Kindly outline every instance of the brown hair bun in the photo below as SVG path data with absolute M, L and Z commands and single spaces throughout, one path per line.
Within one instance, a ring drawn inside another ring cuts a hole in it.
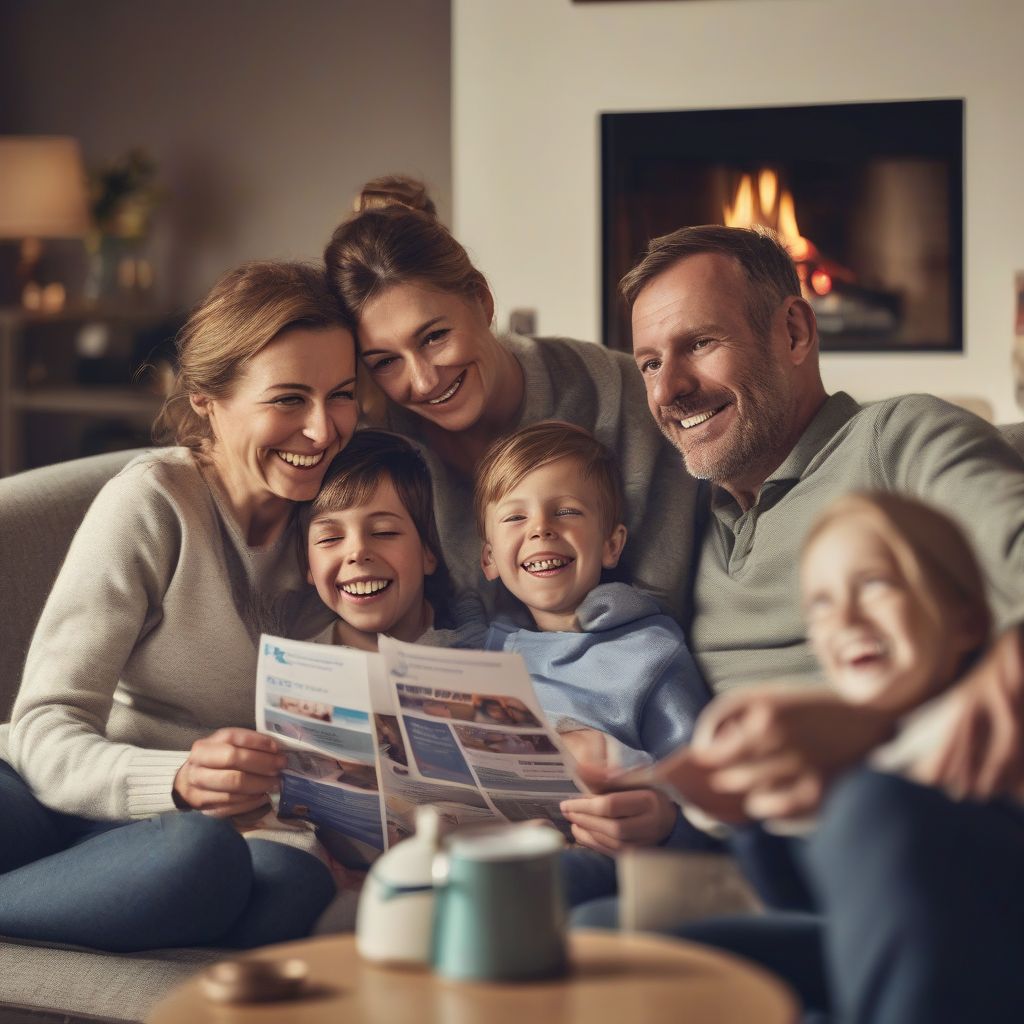
M 412 210 L 421 212 L 433 218 L 437 217 L 436 207 L 423 183 L 409 176 L 395 174 L 376 177 L 365 184 L 354 201 L 354 210 L 357 214 L 369 210 L 383 209 L 394 206 L 400 206 Z
M 365 305 L 374 296 L 395 285 L 411 283 L 420 286 L 476 299 L 489 295 L 485 278 L 473 265 L 464 249 L 437 218 L 435 206 L 422 183 L 405 175 L 388 175 L 367 182 L 356 201 L 356 212 L 336 228 L 325 250 L 324 259 L 330 283 L 348 312 L 358 319 Z

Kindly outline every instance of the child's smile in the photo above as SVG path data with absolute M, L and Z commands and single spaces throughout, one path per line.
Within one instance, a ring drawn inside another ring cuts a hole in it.
M 589 592 L 600 582 L 602 570 L 616 566 L 625 538 L 624 526 L 608 527 L 602 514 L 601 492 L 595 480 L 586 476 L 575 459 L 562 458 L 531 471 L 486 511 L 486 540 L 480 561 L 485 576 L 491 580 L 500 578 L 510 592 L 527 606 L 540 630 L 575 631 L 575 611 Z
M 390 479 L 384 477 L 364 503 L 314 517 L 310 525 L 307 547 L 310 580 L 316 587 L 321 598 L 348 625 L 371 638 L 382 632 L 412 642 L 420 637 L 430 616 L 423 594 L 423 578 L 434 571 L 437 560 L 421 541 L 418 531 Z
M 523 562 L 521 567 L 531 575 L 545 577 L 555 575 L 569 567 L 576 559 L 572 557 L 565 557 L 556 554 L 542 553 Z
M 369 577 L 349 580 L 344 582 L 338 582 L 337 589 L 351 599 L 364 603 L 380 596 L 390 586 L 392 581 L 387 579 Z
M 888 545 L 871 525 L 852 516 L 832 523 L 810 543 L 803 560 L 801 579 L 810 641 L 830 682 L 849 700 L 897 709 L 913 708 L 949 681 L 967 646 L 954 617 L 938 622 L 923 604 L 918 590 L 907 580 Z

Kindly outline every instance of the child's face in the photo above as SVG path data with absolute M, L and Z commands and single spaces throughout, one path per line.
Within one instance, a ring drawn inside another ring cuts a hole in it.
M 510 592 L 527 606 L 541 630 L 575 630 L 575 612 L 585 596 L 599 583 L 602 569 L 616 566 L 626 537 L 625 527 L 618 523 L 610 532 L 602 520 L 599 488 L 595 480 L 585 478 L 576 460 L 565 458 L 541 467 L 530 473 L 485 512 L 486 539 L 480 560 L 487 580 L 501 579 Z
M 366 504 L 317 516 L 310 524 L 307 541 L 308 577 L 324 602 L 346 623 L 367 634 L 385 633 L 403 640 L 416 640 L 421 633 L 424 616 L 423 580 L 436 569 L 436 558 L 422 543 L 414 523 L 392 484 L 391 479 L 383 478 Z
M 917 591 L 903 575 L 888 544 L 872 525 L 852 516 L 833 523 L 811 543 L 804 556 L 801 571 L 803 602 L 811 645 L 830 682 L 849 701 L 900 711 L 911 709 L 950 683 L 964 654 L 973 646 L 962 616 L 951 609 L 947 622 L 935 622 Z

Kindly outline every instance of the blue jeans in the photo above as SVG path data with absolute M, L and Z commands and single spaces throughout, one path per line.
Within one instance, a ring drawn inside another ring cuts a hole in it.
M 962 1024 L 965 1020 L 997 1024 L 1024 1021 L 1024 809 L 1005 803 L 952 802 L 940 791 L 862 768 L 836 783 L 824 806 L 816 832 L 807 841 L 785 841 L 749 832 L 740 839 L 738 855 L 773 909 L 767 915 L 709 919 L 674 928 L 673 934 L 712 945 L 759 962 L 791 983 L 808 1009 L 843 1024 Z M 614 926 L 613 906 L 607 903 L 579 909 L 572 923 Z
M 572 846 L 561 853 L 561 865 L 564 890 L 568 907 L 573 908 L 583 904 L 603 898 L 612 897 L 617 893 L 617 880 L 615 860 L 611 857 L 586 847 Z
M 194 812 L 171 812 L 151 819 L 129 822 L 98 822 L 56 812 L 41 804 L 13 768 L 0 760 L 0 935 L 29 940 L 72 944 L 119 952 L 181 946 L 211 945 L 244 948 L 304 937 L 336 891 L 329 870 L 312 855 L 277 842 L 243 839 L 229 822 Z

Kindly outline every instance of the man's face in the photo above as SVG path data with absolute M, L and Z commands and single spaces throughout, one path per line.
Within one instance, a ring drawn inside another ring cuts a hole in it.
M 748 285 L 740 267 L 732 259 L 716 254 L 699 254 L 676 263 L 645 286 L 634 303 L 632 319 L 635 360 L 644 378 L 650 410 L 665 435 L 682 454 L 687 470 L 692 476 L 717 483 L 736 495 L 737 490 L 756 490 L 784 458 L 793 443 L 792 426 L 795 413 L 794 383 L 787 372 L 786 354 L 789 344 L 783 315 L 777 310 L 768 339 L 756 335 L 748 315 Z

